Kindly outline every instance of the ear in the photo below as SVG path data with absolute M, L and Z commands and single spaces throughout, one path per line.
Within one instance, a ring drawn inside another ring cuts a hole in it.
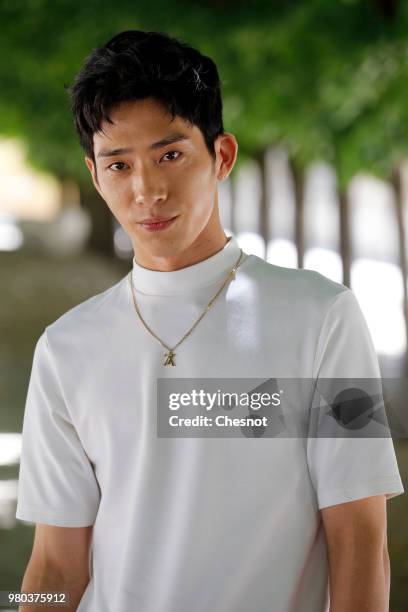
M 218 180 L 225 180 L 229 175 L 234 167 L 238 151 L 238 144 L 235 136 L 231 133 L 226 132 L 219 135 L 215 142 L 215 148 L 217 156 L 216 165 L 216 175 Z
M 101 196 L 102 196 L 100 188 L 98 181 L 95 164 L 93 160 L 89 157 L 85 157 L 85 162 L 88 169 L 90 171 L 95 188 Z

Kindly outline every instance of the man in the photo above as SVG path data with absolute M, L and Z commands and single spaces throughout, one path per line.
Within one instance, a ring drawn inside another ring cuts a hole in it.
M 230 175 L 237 157 L 237 139 L 223 129 L 219 76 L 213 61 L 163 33 L 130 31 L 119 34 L 88 57 L 70 92 L 76 125 L 94 185 L 132 241 L 134 256 L 131 273 L 114 286 L 73 308 L 46 328 L 35 349 L 24 420 L 17 518 L 37 523 L 33 549 L 21 590 L 69 591 L 72 610 L 83 612 L 326 612 L 338 612 L 387 611 L 390 583 L 386 523 L 386 498 L 403 492 L 391 438 L 368 439 L 286 436 L 158 436 L 158 379 L 269 379 L 273 377 L 320 380 L 345 377 L 379 378 L 378 364 L 367 327 L 352 291 L 315 272 L 278 267 L 241 252 L 235 237 L 226 237 L 219 218 L 217 183 Z M 310 407 L 304 402 L 303 416 Z

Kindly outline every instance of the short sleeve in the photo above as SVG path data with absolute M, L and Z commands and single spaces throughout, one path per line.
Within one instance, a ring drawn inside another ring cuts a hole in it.
M 316 350 L 313 369 L 314 393 L 310 414 L 309 436 L 307 442 L 307 458 L 310 476 L 317 495 L 318 508 L 322 508 L 384 493 L 388 499 L 404 492 L 398 468 L 393 442 L 388 427 L 383 403 L 380 370 L 377 355 L 365 319 L 355 296 L 351 290 L 345 289 L 334 299 L 323 321 Z M 358 424 L 358 415 L 353 415 L 339 435 L 337 412 L 333 413 L 333 406 L 345 407 L 349 410 L 364 408 L 364 401 L 368 401 L 371 430 Z M 343 400 L 361 386 L 360 403 Z M 373 405 L 382 405 L 382 411 L 375 412 Z M 379 425 L 373 415 L 382 414 Z M 388 436 L 380 432 L 388 430 Z M 372 405 L 372 398 L 377 398 Z M 374 394 L 369 390 L 376 389 Z
M 25 407 L 22 434 L 22 449 L 19 472 L 17 508 L 16 517 L 21 520 L 65 527 L 83 527 L 94 523 L 100 500 L 100 491 L 92 465 L 82 446 L 77 432 L 70 418 L 45 330 L 35 348 Z

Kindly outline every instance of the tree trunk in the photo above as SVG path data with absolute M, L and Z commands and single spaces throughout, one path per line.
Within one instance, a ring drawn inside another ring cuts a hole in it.
M 375 3 L 383 16 L 384 17 L 389 20 L 394 20 L 396 16 L 397 12 L 397 0 L 375 0 Z
M 60 178 L 61 188 L 61 200 L 63 208 L 70 207 L 80 207 L 80 197 L 81 197 L 78 185 L 73 179 L 69 178 Z
M 266 260 L 267 248 L 270 238 L 269 231 L 269 203 L 268 180 L 267 169 L 265 157 L 266 151 L 262 150 L 256 157 L 260 168 L 261 178 L 261 191 L 259 232 L 263 239 L 264 243 L 264 257 Z
M 234 236 L 236 235 L 236 211 L 237 189 L 237 185 L 236 172 L 233 172 L 230 176 L 231 210 L 231 231 Z
M 350 288 L 351 282 L 350 273 L 351 263 L 350 235 L 347 188 L 344 190 L 340 191 L 339 195 L 340 213 L 340 248 L 343 267 L 343 284 Z
M 88 244 L 89 248 L 103 254 L 107 255 L 114 256 L 113 239 L 113 216 L 107 205 L 94 188 L 89 186 L 81 186 L 80 190 L 81 196 L 81 204 L 90 214 L 92 225 L 91 233 Z
M 296 208 L 295 235 L 296 244 L 297 248 L 298 268 L 303 268 L 304 264 L 304 252 L 305 248 L 304 241 L 304 177 L 293 161 L 290 161 L 290 165 L 294 184 L 294 188 Z

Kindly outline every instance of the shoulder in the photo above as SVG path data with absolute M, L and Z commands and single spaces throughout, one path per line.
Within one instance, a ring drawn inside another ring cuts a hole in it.
M 123 311 L 123 303 L 127 296 L 126 289 L 127 275 L 114 285 L 76 305 L 67 311 L 57 319 L 46 327 L 43 334 L 50 345 L 61 346 L 72 344 L 79 343 L 89 337 L 99 333 L 103 336 L 105 330 L 111 329 L 113 322 L 117 320 L 118 315 Z
M 320 306 L 325 310 L 335 303 L 340 295 L 345 296 L 353 295 L 351 290 L 343 284 L 336 282 L 313 270 L 282 267 L 268 262 L 254 255 L 249 255 L 241 271 L 254 281 L 262 292 L 268 294 L 272 299 L 285 301 L 289 305 L 298 305 L 304 308 L 308 306 Z

